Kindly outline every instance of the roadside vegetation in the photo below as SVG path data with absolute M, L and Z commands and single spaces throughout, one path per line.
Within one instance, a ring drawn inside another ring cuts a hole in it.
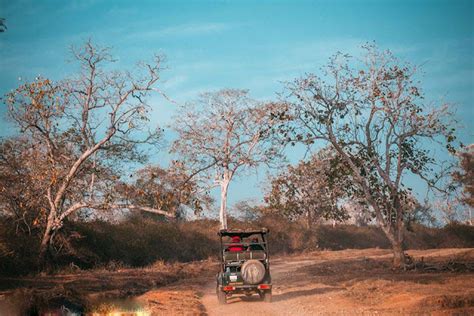
M 164 147 L 162 127 L 150 123 L 150 113 L 159 113 L 159 105 L 151 102 L 153 96 L 167 97 L 160 87 L 163 57 L 155 56 L 129 70 L 115 69 L 110 49 L 87 42 L 81 47 L 71 49 L 77 72 L 58 80 L 40 78 L 22 83 L 4 97 L 8 117 L 15 126 L 17 134 L 0 141 L 0 274 L 5 275 L 23 275 L 42 271 L 53 272 L 63 268 L 84 269 L 103 267 L 144 267 L 156 261 L 181 262 L 206 259 L 217 255 L 216 234 L 218 228 L 260 226 L 271 228 L 272 252 L 278 254 L 313 250 L 376 247 L 392 249 L 394 268 L 404 268 L 406 263 L 405 248 L 473 247 L 473 227 L 459 223 L 472 224 L 472 145 L 466 147 L 456 141 L 456 121 L 450 104 L 436 102 L 424 94 L 417 76 L 417 68 L 398 60 L 390 51 L 382 51 L 373 45 L 363 46 L 365 53 L 358 59 L 337 53 L 318 74 L 309 74 L 286 83 L 279 98 L 265 102 L 254 100 L 248 90 L 227 89 L 204 93 L 201 98 L 180 108 L 180 115 L 169 125 L 178 135 L 169 148 Z M 258 168 L 276 171 L 267 181 L 264 202 L 259 205 L 243 202 L 237 206 L 246 220 L 228 219 L 227 198 L 231 182 L 254 171 Z M 302 157 L 296 165 L 285 165 L 285 153 L 296 145 L 304 145 L 312 155 Z M 409 177 L 418 177 L 426 186 L 429 199 L 423 200 L 414 191 Z M 172 158 L 167 167 L 150 163 L 158 151 L 168 151 Z M 220 187 L 220 210 L 216 211 L 210 191 Z M 436 213 L 444 215 L 443 227 L 433 228 Z M 204 211 L 220 218 L 218 222 L 201 217 Z M 435 199 L 448 202 L 437 205 Z
M 70 222 L 63 227 L 69 237 L 60 244 L 53 263 L 49 267 L 49 273 L 77 272 L 89 269 L 103 269 L 111 271 L 127 268 L 141 268 L 151 266 L 157 262 L 170 264 L 212 259 L 217 259 L 219 248 L 216 232 L 219 228 L 219 222 L 212 220 L 200 220 L 189 222 L 166 222 L 139 215 L 135 215 L 118 223 L 113 223 L 106 221 Z M 304 222 L 289 223 L 284 217 L 269 215 L 250 222 L 230 218 L 229 223 L 233 227 L 243 228 L 264 226 L 270 229 L 270 252 L 274 255 L 282 255 L 309 251 L 376 248 L 390 249 L 390 243 L 380 228 L 375 226 L 337 225 L 315 225 L 309 230 Z M 405 249 L 456 248 L 474 248 L 474 226 L 452 223 L 441 228 L 427 227 L 416 223 L 406 232 Z M 35 251 L 39 241 L 31 236 L 19 237 L 14 231 L 2 230 L 0 236 L 3 254 L 0 264 L 0 272 L 2 276 L 32 275 L 38 273 L 39 265 Z

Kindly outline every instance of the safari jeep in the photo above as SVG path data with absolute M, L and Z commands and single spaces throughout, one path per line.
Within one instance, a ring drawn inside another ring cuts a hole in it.
M 243 294 L 249 296 L 253 294 L 258 294 L 260 298 L 267 302 L 271 302 L 272 296 L 272 290 L 268 246 L 267 239 L 268 229 L 264 228 L 260 230 L 247 231 L 239 230 L 220 230 L 218 234 L 220 238 L 220 271 L 217 275 L 217 282 L 216 291 L 218 300 L 221 305 L 227 303 L 227 298 L 237 294 Z

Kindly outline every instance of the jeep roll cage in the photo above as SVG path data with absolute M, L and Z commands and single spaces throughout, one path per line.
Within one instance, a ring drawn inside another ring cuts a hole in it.
M 270 272 L 269 250 L 268 246 L 267 235 L 270 231 L 266 228 L 252 230 L 221 230 L 217 233 L 220 239 L 220 258 L 221 262 L 220 267 L 220 271 L 216 277 L 217 284 L 216 289 L 217 298 L 220 304 L 225 304 L 228 298 L 235 294 L 243 294 L 247 295 L 258 294 L 260 298 L 267 302 L 271 302 L 272 296 L 272 286 Z M 240 237 L 240 241 L 236 242 L 231 240 L 236 236 Z M 244 237 L 248 240 L 243 241 Z
M 221 247 L 220 257 L 222 265 L 223 265 L 225 261 L 224 258 L 224 254 L 227 248 L 231 246 L 236 246 L 240 245 L 241 246 L 248 247 L 254 245 L 258 245 L 263 247 L 262 251 L 264 251 L 266 255 L 266 258 L 269 258 L 268 247 L 266 236 L 269 232 L 270 229 L 264 228 L 257 230 L 229 230 L 223 229 L 218 232 L 218 236 L 220 237 L 220 249 Z M 256 235 L 261 237 L 262 242 L 237 242 L 239 243 L 225 242 L 223 241 L 223 237 L 228 237 L 239 236 L 241 239 L 251 237 L 249 236 Z

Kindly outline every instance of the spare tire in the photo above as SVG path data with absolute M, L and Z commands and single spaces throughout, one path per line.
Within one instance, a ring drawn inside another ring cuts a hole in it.
M 257 260 L 249 260 L 244 263 L 241 268 L 241 274 L 243 279 L 246 284 L 256 284 L 260 283 L 263 279 L 265 275 L 265 268 L 263 264 L 259 261 Z

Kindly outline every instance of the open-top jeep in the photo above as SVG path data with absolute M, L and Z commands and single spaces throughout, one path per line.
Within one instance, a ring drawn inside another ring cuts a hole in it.
M 272 289 L 267 237 L 268 229 L 264 228 L 260 230 L 245 231 L 243 230 L 220 230 L 218 234 L 220 238 L 221 251 L 220 254 L 221 260 L 220 271 L 217 276 L 217 283 L 216 292 L 219 303 L 224 304 L 226 303 L 227 298 L 235 294 L 244 294 L 248 296 L 254 294 L 258 294 L 265 302 L 271 302 L 272 296 Z

